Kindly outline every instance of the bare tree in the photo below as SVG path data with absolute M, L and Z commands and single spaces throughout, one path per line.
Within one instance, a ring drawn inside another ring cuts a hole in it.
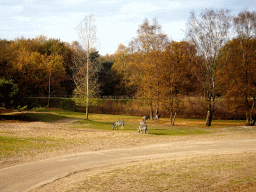
M 213 118 L 213 114 L 215 109 L 216 85 L 215 86 L 216 69 L 218 65 L 218 61 L 217 58 L 220 50 L 226 43 L 229 39 L 230 35 L 230 31 L 232 24 L 232 17 L 229 15 L 230 11 L 228 10 L 221 10 L 217 11 L 211 10 L 207 10 L 201 14 L 201 18 L 197 18 L 192 11 L 187 25 L 187 31 L 186 31 L 188 39 L 196 46 L 197 52 L 204 60 L 203 65 L 200 66 L 206 78 L 205 88 L 207 95 L 207 110 L 206 125 L 210 127 Z
M 72 64 L 71 68 L 72 72 L 72 78 L 77 88 L 81 83 L 83 83 L 85 80 L 85 78 L 81 78 L 81 68 L 84 68 L 84 64 L 85 64 L 87 60 L 86 59 L 86 53 L 79 42 L 77 41 L 75 41 L 71 43 L 71 47 L 73 51 L 72 58 Z M 83 73 L 84 75 L 84 72 Z
M 79 23 L 76 29 L 80 39 L 81 43 L 87 54 L 87 58 L 86 77 L 86 119 L 88 119 L 89 97 L 89 65 L 90 61 L 89 57 L 91 52 L 94 51 L 98 43 L 98 40 L 96 36 L 97 29 L 96 28 L 94 15 L 90 14 L 86 16 L 85 16 L 83 20 Z
M 156 18 L 154 18 L 151 26 L 147 19 L 145 19 L 143 23 L 140 25 L 138 30 L 137 31 L 137 38 L 133 38 L 129 45 L 131 52 L 139 52 L 146 53 L 150 51 L 162 50 L 166 49 L 165 48 L 170 42 L 167 35 L 162 32 L 162 28 L 161 25 L 159 25 Z

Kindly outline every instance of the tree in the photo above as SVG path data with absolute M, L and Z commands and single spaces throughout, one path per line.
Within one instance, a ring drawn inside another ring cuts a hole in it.
M 96 28 L 94 16 L 92 14 L 88 14 L 90 15 L 85 16 L 83 20 L 79 23 L 76 29 L 79 37 L 84 49 L 86 50 L 87 56 L 86 78 L 86 94 L 87 92 L 86 99 L 86 119 L 88 119 L 88 115 L 89 99 L 89 69 L 90 57 L 89 59 L 90 54 L 94 49 L 97 43 L 96 30 L 97 32 Z
M 86 53 L 82 47 L 82 45 L 77 41 L 75 41 L 71 43 L 72 55 L 72 63 L 71 67 L 72 75 L 72 79 L 77 88 L 82 82 L 86 81 L 86 77 L 81 77 L 81 75 L 86 76 L 86 75 L 83 70 L 84 70 L 84 67 L 87 60 L 86 59 Z
M 174 125 L 176 116 L 180 110 L 183 96 L 188 95 L 196 95 L 197 91 L 200 87 L 200 79 L 199 81 L 201 75 L 196 64 L 197 60 L 195 47 L 189 43 L 185 41 L 177 42 L 173 41 L 162 54 L 161 61 L 158 68 L 162 69 L 161 74 L 161 83 L 163 87 L 161 90 L 161 96 L 164 100 L 170 110 L 170 125 Z
M 229 14 L 230 10 L 223 10 L 217 11 L 211 10 L 207 10 L 201 14 L 201 18 L 199 20 L 192 11 L 189 20 L 187 24 L 187 36 L 190 42 L 194 44 L 196 48 L 198 55 L 200 55 L 204 61 L 201 66 L 201 68 L 204 74 L 206 81 L 204 86 L 207 94 L 207 110 L 206 125 L 210 127 L 213 118 L 213 114 L 215 109 L 216 87 L 216 71 L 218 64 L 218 55 L 220 50 L 226 43 L 229 39 L 230 35 L 230 31 L 232 18 Z
M 156 18 L 154 18 L 151 26 L 147 19 L 145 19 L 143 23 L 140 25 L 138 30 L 137 31 L 137 38 L 133 38 L 129 45 L 131 53 L 132 52 L 140 52 L 145 53 L 155 50 L 153 51 L 160 50 L 164 50 L 165 48 L 169 43 L 170 42 L 166 34 L 163 33 L 161 25 L 159 25 Z
M 12 79 L 19 85 L 20 89 L 20 94 L 24 96 L 29 95 L 40 95 L 44 96 L 49 94 L 49 76 L 51 73 L 51 90 L 54 90 L 56 92 L 63 93 L 64 92 L 63 88 L 60 83 L 65 77 L 66 73 L 63 64 L 63 56 L 57 53 L 57 51 L 49 52 L 49 55 L 41 51 L 44 47 L 46 40 L 37 43 L 33 40 L 27 39 L 16 39 L 11 45 L 13 53 L 13 58 L 9 61 L 10 65 L 9 74 Z M 49 46 L 47 50 L 52 48 Z M 54 43 L 54 47 L 56 46 Z
M 15 105 L 17 101 L 18 90 L 18 85 L 13 82 L 15 81 L 11 80 L 0 79 L 0 105 L 6 108 L 10 108 L 15 107 Z
M 242 51 L 242 63 L 244 67 L 245 79 L 245 85 L 244 100 L 245 104 L 246 116 L 247 125 L 254 125 L 255 123 L 255 119 L 253 123 L 252 121 L 253 117 L 253 112 L 255 105 L 255 98 L 256 94 L 255 85 L 255 78 L 253 82 L 252 79 L 255 73 L 251 74 L 251 73 L 255 68 L 255 58 L 252 58 L 252 53 L 255 52 L 255 44 L 251 43 L 251 39 L 256 38 L 256 12 L 243 11 L 234 19 L 235 27 L 237 34 L 238 38 L 239 38 Z M 249 97 L 252 96 L 253 100 L 252 104 L 249 103 Z M 252 82 L 254 84 L 253 88 L 255 90 L 251 90 L 252 86 Z M 251 64 L 254 63 L 254 65 Z M 253 91 L 253 93 L 250 92 Z
M 116 86 L 119 82 L 118 80 L 118 76 L 114 70 L 111 70 L 111 69 L 113 65 L 113 61 L 103 60 L 100 65 L 101 65 L 100 69 L 97 74 L 98 76 L 98 81 L 100 88 L 100 94 L 104 96 L 110 95 L 114 95 L 115 94 L 115 90 Z
M 114 62 L 112 67 L 112 71 L 118 76 L 120 80 L 118 86 L 117 84 L 118 92 L 116 93 L 126 95 L 131 95 L 131 91 L 128 86 L 128 79 L 127 66 L 129 54 L 128 53 L 128 48 L 123 45 L 124 44 L 119 44 L 118 48 L 114 55 Z
M 220 81 L 224 88 L 223 92 L 224 96 L 227 100 L 231 106 L 228 108 L 235 108 L 238 106 L 245 111 L 246 119 L 246 125 L 250 126 L 255 124 L 255 119 L 253 115 L 255 107 L 256 89 L 256 80 L 255 76 L 256 70 L 256 53 L 255 49 L 256 45 L 256 12 L 249 12 L 245 10 L 239 13 L 237 17 L 234 18 L 234 26 L 236 34 L 236 38 L 229 42 L 223 49 L 221 53 L 221 59 L 222 63 L 220 74 Z
M 254 116 L 256 93 L 256 79 L 255 75 L 256 71 L 256 49 L 255 51 L 256 43 L 256 38 L 250 40 L 246 39 L 242 40 L 240 39 L 234 39 L 227 44 L 223 49 L 221 53 L 220 59 L 222 63 L 219 70 L 218 77 L 219 75 L 218 81 L 222 88 L 221 93 L 225 99 L 228 105 L 227 109 L 231 112 L 234 112 L 244 110 L 246 117 L 246 125 L 250 126 L 254 125 L 256 120 Z M 246 52 L 243 46 L 240 44 L 246 45 Z
M 12 53 L 13 53 L 10 48 L 10 46 L 11 42 L 6 40 L 1 40 L 0 38 L 0 77 L 8 76 L 9 70 L 8 70 L 10 62 L 9 64 L 9 62 L 12 57 Z
M 161 76 L 158 72 L 160 68 L 158 67 L 159 63 L 160 56 L 170 42 L 166 34 L 163 33 L 161 25 L 159 25 L 155 17 L 151 25 L 146 18 L 137 31 L 137 37 L 130 42 L 128 50 L 129 54 L 127 63 L 126 67 L 127 71 L 127 77 L 130 79 L 128 84 L 132 87 L 137 87 L 133 90 L 135 90 L 138 96 L 147 100 L 150 106 L 150 118 L 153 119 L 153 105 L 157 106 L 156 107 L 156 116 L 158 113 L 160 98 L 160 76 Z

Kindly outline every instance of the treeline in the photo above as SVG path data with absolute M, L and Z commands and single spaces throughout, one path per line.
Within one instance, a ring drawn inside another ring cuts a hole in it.
M 187 104 L 183 97 L 193 97 L 202 98 L 197 108 L 206 111 L 206 125 L 210 126 L 216 109 L 216 100 L 218 102 L 218 108 L 225 108 L 228 114 L 241 110 L 244 112 L 248 125 L 254 125 L 256 86 L 256 80 L 255 76 L 256 68 L 256 12 L 243 11 L 236 17 L 230 16 L 229 10 L 207 10 L 198 17 L 192 12 L 187 25 L 186 34 L 186 40 L 178 42 L 170 40 L 167 35 L 162 32 L 161 27 L 155 18 L 151 24 L 147 19 L 139 26 L 137 33 L 137 37 L 133 38 L 129 45 L 126 47 L 120 44 L 115 55 L 115 61 L 113 68 L 121 78 L 118 86 L 121 93 L 129 95 L 134 95 L 138 98 L 144 98 L 148 103 L 151 118 L 153 118 L 153 114 L 159 114 L 159 108 L 170 110 L 170 124 L 174 124 L 176 116 L 179 112 L 183 114 L 181 105 Z M 223 106 L 219 106 L 220 102 Z
M 41 96 L 49 94 L 49 85 L 52 92 L 57 92 L 60 94 L 69 94 L 72 89 L 72 84 L 70 81 L 71 77 L 70 68 L 70 62 L 72 59 L 72 53 L 71 49 L 67 45 L 67 44 L 55 39 L 48 39 L 43 36 L 39 36 L 38 38 L 32 39 L 19 38 L 12 41 L 2 40 L 0 42 L 0 76 L 5 79 L 11 79 L 18 84 L 19 90 L 19 94 L 25 96 L 32 95 L 36 95 Z
M 206 10 L 198 17 L 192 12 L 187 23 L 185 40 L 179 42 L 173 41 L 162 30 L 155 18 L 151 24 L 147 19 L 139 26 L 136 37 L 131 40 L 128 46 L 120 44 L 116 52 L 112 55 L 101 56 L 96 49 L 90 53 L 89 74 L 89 94 L 91 105 L 97 105 L 93 99 L 97 96 L 116 95 L 135 97 L 142 101 L 149 108 L 151 119 L 154 115 L 161 114 L 161 110 L 170 112 L 170 124 L 174 125 L 176 116 L 189 105 L 186 98 L 198 98 L 194 109 L 206 110 L 206 125 L 210 126 L 213 118 L 214 111 L 218 108 L 223 108 L 230 113 L 243 110 L 248 125 L 254 125 L 256 86 L 256 12 L 243 11 L 233 18 L 228 10 Z M 86 53 L 79 42 L 74 42 L 70 44 L 54 39 L 48 39 L 42 35 L 34 39 L 28 39 L 20 38 L 12 41 L 0 40 L 0 77 L 7 80 L 11 79 L 18 84 L 20 95 L 27 96 L 34 95 L 39 96 L 72 95 L 76 98 L 81 98 L 80 103 L 86 98 Z
M 78 42 L 72 42 L 71 44 L 63 42 L 57 39 L 49 39 L 44 36 L 39 36 L 32 39 L 19 38 L 10 41 L 4 40 L 0 40 L 0 78 L 7 80 L 11 79 L 19 86 L 19 95 L 24 96 L 62 96 L 66 95 L 70 96 L 74 94 L 80 94 L 78 90 L 83 89 L 84 80 L 86 75 L 84 70 L 86 62 L 86 53 Z M 112 90 L 113 86 L 112 84 L 113 80 L 108 77 L 113 74 L 110 71 L 114 61 L 105 60 L 95 49 L 90 55 L 90 59 L 91 63 L 90 68 L 90 84 L 94 95 L 101 94 L 114 94 Z M 111 86 L 104 86 L 108 84 Z

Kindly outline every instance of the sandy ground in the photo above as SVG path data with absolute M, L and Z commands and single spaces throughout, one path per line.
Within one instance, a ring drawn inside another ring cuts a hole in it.
M 0 133 L 11 133 L 18 136 L 30 137 L 41 136 L 65 139 L 71 141 L 77 141 L 71 144 L 61 147 L 55 149 L 39 151 L 31 151 L 31 156 L 20 154 L 0 160 L 0 171 L 4 179 L 8 169 L 9 171 L 18 167 L 26 166 L 31 167 L 34 162 L 45 165 L 40 169 L 44 170 L 44 167 L 48 167 L 47 163 L 51 159 L 58 162 L 56 165 L 60 165 L 59 170 L 63 169 L 62 164 L 59 160 L 61 158 L 71 159 L 70 154 L 74 155 L 79 154 L 93 155 L 106 154 L 110 159 L 106 162 L 105 156 L 97 158 L 97 165 L 92 162 L 84 167 L 81 165 L 79 169 L 66 170 L 62 174 L 58 173 L 53 173 L 49 179 L 44 178 L 28 185 L 22 189 L 30 189 L 36 191 L 48 191 L 55 186 L 66 186 L 76 183 L 83 176 L 97 173 L 99 170 L 107 169 L 114 166 L 127 166 L 127 164 L 141 161 L 144 157 L 148 161 L 155 159 L 164 158 L 168 156 L 175 158 L 179 156 L 194 155 L 190 153 L 194 150 L 196 154 L 218 153 L 235 153 L 247 151 L 256 151 L 256 132 L 254 127 L 239 127 L 239 129 L 247 129 L 246 134 L 242 131 L 236 132 L 225 132 L 225 129 L 221 130 L 218 133 L 206 135 L 174 137 L 166 136 L 156 136 L 140 134 L 136 132 L 124 132 L 120 130 L 111 132 L 107 131 L 102 131 L 90 129 L 84 129 L 74 128 L 77 119 L 65 119 L 53 123 L 33 122 L 22 123 L 18 122 L 14 122 L 0 123 Z M 166 146 L 173 149 L 180 149 L 177 151 L 165 151 Z M 117 156 L 113 157 L 113 153 L 117 150 L 120 150 Z M 69 162 L 66 166 L 71 167 L 72 162 Z M 55 191 L 64 190 L 57 187 Z M 88 156 L 83 156 L 78 158 L 86 158 Z M 22 183 L 22 179 L 16 181 Z M 208 147 L 213 149 L 208 151 Z M 124 156 L 119 154 L 127 154 Z M 58 179 L 58 174 L 61 175 Z M 130 156 L 128 152 L 131 152 Z

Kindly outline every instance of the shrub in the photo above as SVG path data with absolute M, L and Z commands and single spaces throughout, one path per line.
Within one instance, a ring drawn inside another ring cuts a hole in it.
M 36 107 L 31 109 L 33 110 L 31 111 L 40 112 L 45 110 L 45 107 Z

